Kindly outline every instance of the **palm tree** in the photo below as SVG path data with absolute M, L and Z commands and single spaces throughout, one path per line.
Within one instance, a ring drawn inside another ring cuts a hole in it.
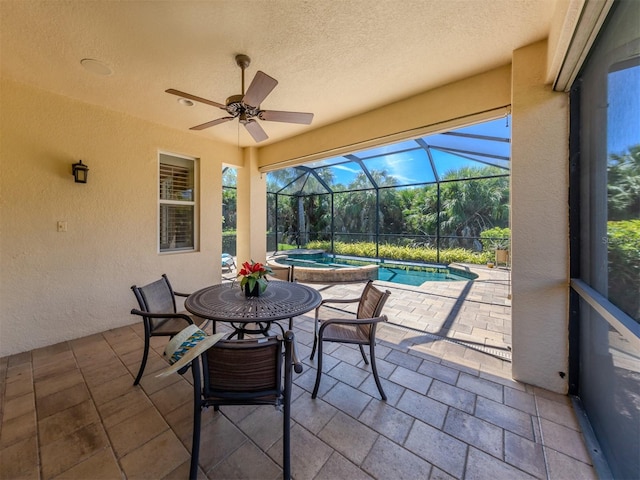
M 635 219 L 640 218 L 640 144 L 629 148 L 627 153 L 621 155 L 613 154 L 609 155 L 608 172 L 608 220 L 616 220 Z

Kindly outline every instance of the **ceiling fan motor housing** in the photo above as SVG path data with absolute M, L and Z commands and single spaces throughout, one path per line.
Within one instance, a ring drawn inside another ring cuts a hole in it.
M 240 117 L 241 121 L 255 117 L 259 115 L 260 111 L 259 107 L 255 107 L 248 105 L 242 102 L 244 95 L 232 95 L 226 99 L 226 111 L 231 115 L 235 117 Z

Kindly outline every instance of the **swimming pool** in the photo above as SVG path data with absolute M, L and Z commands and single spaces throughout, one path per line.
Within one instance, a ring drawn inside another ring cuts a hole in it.
M 298 281 L 319 282 L 361 281 L 368 279 L 378 280 L 413 286 L 419 286 L 428 281 L 468 281 L 476 279 L 477 275 L 466 271 L 447 266 L 420 264 L 405 262 L 396 262 L 331 255 L 316 251 L 288 253 L 275 257 L 277 263 L 295 266 L 295 276 Z

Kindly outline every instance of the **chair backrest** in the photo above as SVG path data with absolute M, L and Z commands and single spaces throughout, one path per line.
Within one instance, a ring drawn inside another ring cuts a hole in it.
M 160 279 L 142 287 L 132 286 L 131 288 L 134 293 L 142 311 L 152 313 L 176 313 L 175 295 L 166 275 L 164 273 Z M 148 319 L 152 326 L 152 328 L 164 322 L 164 319 Z
M 294 266 L 269 265 L 273 273 L 270 276 L 277 279 L 285 281 L 294 282 Z
M 221 257 L 222 266 L 226 268 L 230 268 L 235 266 L 235 262 L 233 258 L 230 254 L 224 253 L 223 253 Z
M 374 286 L 372 281 L 370 279 L 365 287 L 361 296 L 357 311 L 357 318 L 359 319 L 379 317 L 383 307 L 391 293 L 387 290 L 383 292 Z
M 278 405 L 289 402 L 292 384 L 292 369 L 298 373 L 302 373 L 302 365 L 297 356 L 295 349 L 295 337 L 292 331 L 288 331 L 283 335 L 273 336 L 264 338 L 240 340 L 220 340 L 200 356 L 202 364 L 202 394 L 205 403 L 217 405 L 250 404 L 273 404 Z M 194 372 L 194 386 L 199 392 L 199 367 Z
M 364 289 L 359 303 L 356 315 L 358 319 L 376 318 L 380 316 L 383 307 L 391 293 L 387 290 L 383 292 L 373 285 L 373 281 L 369 280 Z M 363 335 L 369 337 L 370 341 L 374 341 L 377 323 L 372 323 L 368 324 L 358 324 L 357 328 Z
M 220 399 L 220 403 L 277 403 L 278 398 L 282 393 L 282 383 L 283 341 L 281 337 L 269 337 L 264 339 L 228 340 L 219 341 L 202 355 L 203 371 L 203 393 L 204 397 Z

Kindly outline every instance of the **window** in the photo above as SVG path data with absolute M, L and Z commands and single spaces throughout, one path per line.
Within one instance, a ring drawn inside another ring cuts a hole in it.
M 228 167 L 224 167 L 222 173 L 222 195 L 223 199 L 222 208 L 222 252 L 235 256 L 237 252 L 236 245 L 237 211 L 237 173 L 235 168 Z
M 571 367 L 570 383 L 572 392 L 578 394 L 599 445 L 599 449 L 607 461 L 610 472 L 603 469 L 598 476 L 605 478 L 637 478 L 640 470 L 640 415 L 638 361 L 638 345 L 640 341 L 640 190 L 640 32 L 640 1 L 617 1 L 614 5 L 572 89 L 571 193 L 572 281 L 570 337 Z
M 600 293 L 606 294 L 609 300 L 633 318 L 636 322 L 640 322 L 640 115 L 640 105 L 638 88 L 640 88 L 640 57 L 637 56 L 617 63 L 610 67 L 607 77 L 607 215 L 607 290 Z
M 195 159 L 184 158 L 162 153 L 159 156 L 159 252 L 195 251 L 195 218 L 196 213 L 195 188 Z

